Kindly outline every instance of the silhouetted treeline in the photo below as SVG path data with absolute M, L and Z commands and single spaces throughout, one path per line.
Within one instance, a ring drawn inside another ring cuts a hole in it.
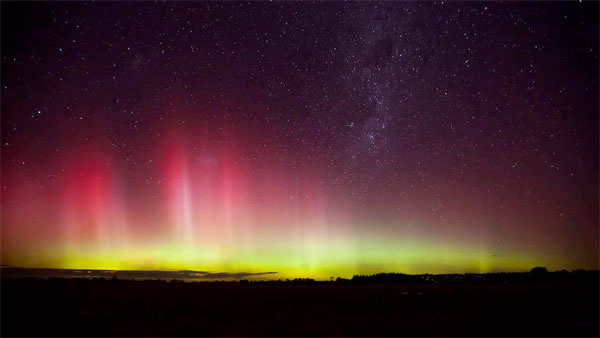
M 600 271 L 576 270 L 569 271 L 563 270 L 552 272 L 548 272 L 546 268 L 542 267 L 537 267 L 528 272 L 510 272 L 477 274 L 473 273 L 459 274 L 421 274 L 415 275 L 399 273 L 379 273 L 371 275 L 356 275 L 349 279 L 338 277 L 333 281 L 318 281 L 306 278 L 264 281 L 240 280 L 239 283 L 244 284 L 258 284 L 262 285 L 281 284 L 301 285 L 322 284 L 346 284 L 350 285 L 365 284 L 408 284 L 417 285 L 473 283 L 538 283 L 599 283 L 600 279 Z
M 380 273 L 372 275 L 356 275 L 351 279 L 345 279 L 339 278 L 335 281 L 339 283 L 356 284 L 372 283 L 377 284 L 397 283 L 412 284 L 441 284 L 464 283 L 517 283 L 540 282 L 545 282 L 599 283 L 600 271 L 576 270 L 570 271 L 564 270 L 552 272 L 548 272 L 546 268 L 542 267 L 535 267 L 529 272 L 490 273 L 480 274 L 469 273 L 463 274 L 439 274 L 435 275 L 431 274 L 412 275 L 397 273 Z
M 501 283 L 505 284 L 514 283 L 594 283 L 598 284 L 600 280 L 600 271 L 576 270 L 569 271 L 565 270 L 549 272 L 543 267 L 535 267 L 529 272 L 488 273 L 482 274 L 469 273 L 463 274 L 422 274 L 414 275 L 398 273 L 379 273 L 371 275 L 356 275 L 349 279 L 342 278 L 338 277 L 333 283 L 338 284 L 402 284 L 425 285 L 429 284 L 488 283 Z M 277 284 L 284 283 L 297 285 L 318 284 L 330 284 L 333 282 L 317 281 L 310 279 L 264 281 L 253 281 L 243 280 L 239 283 L 250 284 Z
M 331 285 L 394 284 L 427 285 L 446 284 L 463 284 L 496 283 L 506 284 L 519 283 L 600 283 L 600 271 L 578 270 L 568 271 L 564 270 L 549 272 L 543 267 L 536 267 L 527 272 L 510 272 L 478 274 L 474 273 L 456 274 L 416 274 L 390 273 L 379 273 L 371 275 L 356 275 L 349 279 L 338 277 L 329 281 L 316 281 L 310 278 L 305 278 L 269 280 L 250 280 L 246 279 L 236 280 L 229 279 L 223 280 L 195 280 L 172 278 L 151 278 L 147 279 L 139 278 L 132 279 L 122 274 L 116 274 L 111 277 L 75 277 L 63 275 L 48 277 L 41 276 L 33 277 L 21 277 L 20 275 L 2 274 L 2 279 L 24 279 L 28 278 L 53 280 L 70 279 L 84 279 L 102 282 L 108 282 L 143 281 L 156 284 L 171 283 L 245 284 L 262 285 L 286 284 L 293 285 L 312 285 L 316 284 Z M 5 273 L 9 269 L 4 269 Z

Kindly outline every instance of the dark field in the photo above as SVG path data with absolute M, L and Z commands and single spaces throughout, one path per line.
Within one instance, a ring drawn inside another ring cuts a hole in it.
M 85 279 L 15 279 L 2 279 L 2 336 L 200 336 L 469 336 L 599 336 L 598 280 L 582 283 L 459 283 L 439 285 L 361 285 L 337 283 L 315 283 L 307 285 L 288 283 L 172 283 L 160 281 L 91 280 Z

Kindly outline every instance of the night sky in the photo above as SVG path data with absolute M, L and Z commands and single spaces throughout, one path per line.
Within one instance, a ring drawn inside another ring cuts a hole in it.
M 380 272 L 420 273 L 526 271 L 537 265 L 556 269 L 599 269 L 598 114 L 599 110 L 598 65 L 598 2 L 489 2 L 239 3 L 235 2 L 175 3 L 2 3 L 1 116 L 1 264 L 28 267 L 177 270 L 190 269 L 219 272 L 279 272 L 273 277 L 327 277 Z

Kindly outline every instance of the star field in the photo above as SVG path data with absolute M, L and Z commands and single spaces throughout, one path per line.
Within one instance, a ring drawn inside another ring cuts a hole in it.
M 598 3 L 584 2 L 547 3 L 439 2 L 290 3 L 216 2 L 191 3 L 4 3 L 2 14 L 2 217 L 2 264 L 39 267 L 199 269 L 232 272 L 277 271 L 283 275 L 320 277 L 384 271 L 415 272 L 448 272 L 526 270 L 538 264 L 553 269 L 598 268 Z

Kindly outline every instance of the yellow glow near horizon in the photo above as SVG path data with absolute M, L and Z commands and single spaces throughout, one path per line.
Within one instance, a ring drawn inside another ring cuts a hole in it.
M 247 272 L 251 273 L 270 272 L 278 272 L 272 275 L 260 275 L 258 279 L 311 278 L 325 280 L 332 276 L 348 278 L 356 274 L 370 274 L 382 272 L 423 273 L 459 273 L 468 272 L 479 273 L 505 271 L 526 271 L 537 265 L 542 265 L 552 269 L 558 269 L 566 263 L 555 258 L 549 259 L 538 254 L 530 252 L 514 252 L 497 255 L 484 248 L 464 247 L 436 242 L 391 239 L 387 240 L 375 240 L 350 243 L 333 241 L 319 245 L 312 243 L 308 245 L 282 243 L 277 245 L 236 249 L 214 246 L 195 247 L 161 243 L 154 245 L 115 248 L 71 247 L 66 246 L 45 249 L 42 255 L 25 255 L 11 256 L 11 261 L 6 263 L 27 267 L 44 267 L 78 269 L 131 270 L 192 270 L 216 272 Z

